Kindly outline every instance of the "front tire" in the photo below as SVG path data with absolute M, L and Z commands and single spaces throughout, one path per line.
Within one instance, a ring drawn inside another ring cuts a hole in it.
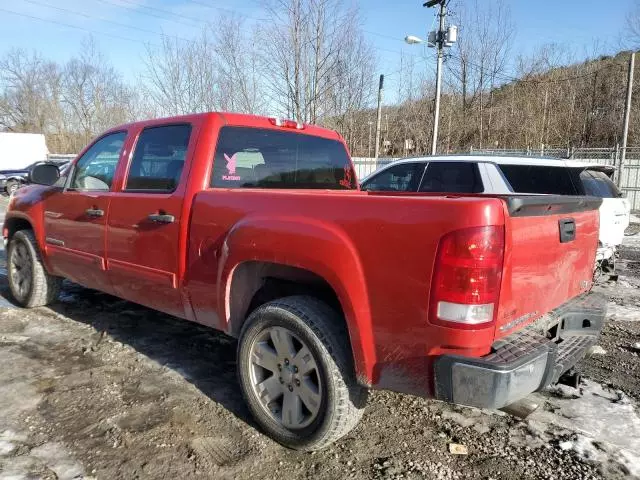
M 59 295 L 62 279 L 48 274 L 44 267 L 34 235 L 31 230 L 20 230 L 12 236 L 8 246 L 7 259 L 8 281 L 11 293 L 15 300 L 20 306 L 29 308 L 47 305 L 57 300 Z
M 250 410 L 260 427 L 274 440 L 292 449 L 311 451 L 323 448 L 344 436 L 356 426 L 363 413 L 368 391 L 358 383 L 355 376 L 348 334 L 342 318 L 326 304 L 312 297 L 292 296 L 269 302 L 257 308 L 245 322 L 239 339 L 237 365 L 242 392 Z
M 11 195 L 20 188 L 21 185 L 19 181 L 13 180 L 9 180 L 6 184 L 5 188 L 7 195 Z

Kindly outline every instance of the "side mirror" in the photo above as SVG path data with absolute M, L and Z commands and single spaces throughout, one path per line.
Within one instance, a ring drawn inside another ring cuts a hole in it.
M 60 176 L 60 174 L 57 166 L 53 164 L 40 164 L 33 168 L 30 175 L 30 179 L 32 183 L 43 185 L 50 186 L 56 183 Z

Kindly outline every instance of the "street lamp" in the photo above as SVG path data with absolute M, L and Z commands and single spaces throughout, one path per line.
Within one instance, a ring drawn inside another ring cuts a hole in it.
M 405 41 L 406 43 L 411 45 L 416 44 L 420 44 L 424 42 L 422 39 L 416 36 L 410 35 L 409 35 L 405 37 Z
M 427 42 L 428 47 L 437 47 L 437 61 L 436 84 L 434 119 L 431 154 L 435 155 L 437 151 L 437 146 L 441 89 L 441 77 L 444 48 L 452 46 L 457 40 L 457 27 L 451 26 L 445 30 L 446 6 L 447 0 L 430 0 L 423 5 L 426 7 L 431 7 L 439 5 L 440 9 L 439 16 L 439 30 L 430 32 Z M 410 45 L 424 43 L 424 40 L 416 36 L 410 35 L 405 38 L 405 42 Z

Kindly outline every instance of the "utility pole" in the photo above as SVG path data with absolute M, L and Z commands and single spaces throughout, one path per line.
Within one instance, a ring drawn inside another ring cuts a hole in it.
M 378 98 L 377 115 L 376 127 L 375 150 L 375 158 L 377 159 L 379 156 L 380 139 L 381 129 L 381 121 L 382 107 L 383 95 L 384 75 L 380 75 L 379 86 Z
M 617 183 L 619 187 L 620 185 L 622 174 L 622 170 L 626 157 L 627 144 L 629 124 L 633 87 L 635 60 L 635 52 L 632 52 L 630 58 L 628 76 L 627 93 L 624 117 L 622 143 L 622 148 L 617 175 Z
M 447 12 L 447 5 L 450 0 L 429 0 L 422 5 L 429 8 L 439 5 L 439 27 L 437 31 L 430 31 L 427 43 L 428 47 L 437 47 L 437 61 L 436 86 L 434 112 L 434 122 L 433 126 L 431 154 L 435 155 L 437 151 L 440 105 L 442 74 L 442 69 L 444 53 L 444 48 L 450 47 L 457 42 L 457 27 L 452 25 L 445 29 L 445 23 Z M 405 37 L 405 42 L 409 44 L 416 44 L 425 42 L 421 38 L 411 35 Z
M 442 76 L 442 70 L 444 50 L 444 45 L 446 36 L 445 25 L 445 20 L 447 11 L 445 3 L 445 0 L 440 1 L 439 24 L 439 28 L 436 39 L 437 49 L 437 61 L 436 84 L 434 118 L 431 154 L 434 155 L 437 153 L 437 147 L 439 123 L 439 119 Z M 429 5 L 429 1 L 424 5 Z
M 371 158 L 371 151 L 372 133 L 372 128 L 373 122 L 371 121 L 368 122 L 369 128 L 368 149 L 368 158 Z

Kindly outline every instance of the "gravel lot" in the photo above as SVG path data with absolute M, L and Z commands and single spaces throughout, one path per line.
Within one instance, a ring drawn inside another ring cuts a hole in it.
M 598 287 L 610 297 L 610 319 L 600 342 L 603 351 L 582 362 L 585 379 L 580 391 L 561 387 L 530 397 L 541 407 L 524 421 L 503 413 L 465 408 L 387 392 L 373 392 L 363 422 L 345 439 L 323 451 L 308 455 L 287 450 L 260 434 L 244 407 L 235 376 L 235 341 L 197 325 L 175 319 L 106 295 L 68 284 L 58 305 L 25 312 L 0 298 L 0 479 L 36 478 L 53 479 L 95 478 L 103 479 L 274 478 L 436 478 L 440 479 L 493 478 L 640 478 L 640 354 L 632 345 L 640 340 L 640 233 L 626 238 L 618 283 Z M 466 445 L 467 455 L 449 453 L 451 443 Z M 6 275 L 0 275 L 0 294 L 8 300 Z

